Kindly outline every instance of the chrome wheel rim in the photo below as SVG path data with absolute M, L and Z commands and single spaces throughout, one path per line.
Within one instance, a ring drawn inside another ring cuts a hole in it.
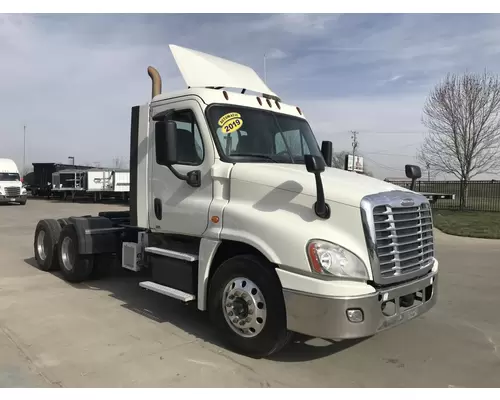
M 61 257 L 63 265 L 66 270 L 71 271 L 73 268 L 74 255 L 72 249 L 72 239 L 69 237 L 65 237 L 62 242 L 61 247 Z
M 223 292 L 222 305 L 223 313 L 227 323 L 235 333 L 243 337 L 250 338 L 256 336 L 264 329 L 267 317 L 267 307 L 264 296 L 258 286 L 248 278 L 237 277 L 231 280 L 225 287 Z
M 42 261 L 46 261 L 47 255 L 45 249 L 45 232 L 46 231 L 42 230 L 38 232 L 37 243 L 37 251 L 39 256 Z

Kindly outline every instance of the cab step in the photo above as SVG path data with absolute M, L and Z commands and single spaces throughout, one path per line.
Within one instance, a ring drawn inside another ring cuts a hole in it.
M 183 291 L 166 286 L 153 282 L 149 281 L 139 282 L 139 286 L 148 290 L 150 290 L 169 297 L 182 301 L 188 303 L 186 302 L 192 301 L 196 299 L 195 295 L 184 292 Z
M 188 253 L 171 250 L 157 247 L 146 247 L 144 252 L 157 255 L 176 259 L 191 262 L 198 261 L 198 256 L 194 254 L 190 254 Z

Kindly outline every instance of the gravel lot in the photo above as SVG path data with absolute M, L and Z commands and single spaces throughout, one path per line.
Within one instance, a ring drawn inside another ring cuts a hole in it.
M 33 233 L 37 221 L 42 218 L 94 214 L 98 211 L 124 209 L 116 205 L 66 203 L 30 199 L 26 206 L 0 206 L 0 387 L 270 387 L 500 387 L 500 242 L 451 237 L 437 232 L 437 252 L 441 269 L 438 305 L 424 316 L 374 337 L 358 342 L 331 343 L 317 339 L 306 341 L 300 339 L 273 360 L 254 360 L 232 353 L 221 346 L 205 315 L 197 312 L 194 308 L 137 287 L 141 278 L 124 270 L 109 278 L 80 285 L 69 285 L 57 275 L 43 272 L 33 266 Z

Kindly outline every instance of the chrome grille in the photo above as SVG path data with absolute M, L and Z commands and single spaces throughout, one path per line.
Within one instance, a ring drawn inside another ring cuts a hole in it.
M 4 190 L 5 196 L 8 197 L 16 197 L 20 196 L 21 190 L 19 187 L 5 187 Z
M 433 225 L 431 208 L 427 199 L 419 194 L 399 191 L 393 191 L 365 197 L 361 204 L 363 212 L 364 222 L 375 280 L 381 283 L 390 283 L 405 280 L 426 272 L 432 268 L 434 257 L 434 248 Z

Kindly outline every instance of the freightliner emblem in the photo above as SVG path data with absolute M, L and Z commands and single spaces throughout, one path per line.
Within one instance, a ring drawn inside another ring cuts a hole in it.
M 406 207 L 413 206 L 415 204 L 413 200 L 411 199 L 403 199 L 400 204 L 402 205 L 400 206 Z

